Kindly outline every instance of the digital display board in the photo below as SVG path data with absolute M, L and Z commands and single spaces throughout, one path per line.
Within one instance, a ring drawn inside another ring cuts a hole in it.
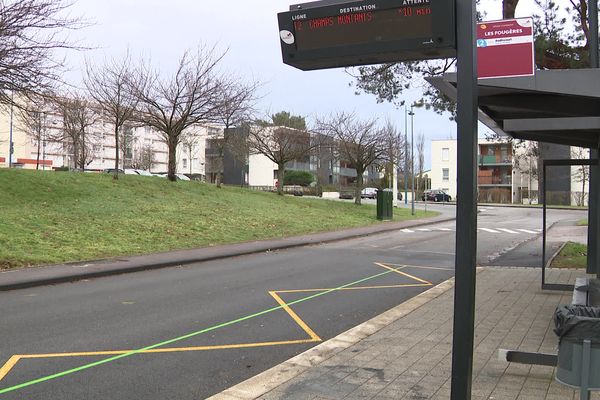
M 317 2 L 301 4 L 290 7 L 291 11 L 278 14 L 283 62 L 303 70 L 309 70 L 400 61 L 453 57 L 455 53 L 454 0 L 386 0 L 341 2 L 333 0 L 326 0 Z

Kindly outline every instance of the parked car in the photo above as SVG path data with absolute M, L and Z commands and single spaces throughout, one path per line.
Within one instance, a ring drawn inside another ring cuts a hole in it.
M 139 175 L 138 172 L 137 173 L 135 169 L 129 169 L 127 168 L 123 170 L 123 173 L 126 175 Z
M 365 188 L 361 191 L 361 198 L 365 198 L 374 199 L 377 197 L 377 188 L 369 187 Z
M 113 174 L 115 173 L 115 168 L 108 168 L 103 170 L 104 173 Z M 124 172 L 124 170 L 119 168 L 117 171 L 118 173 L 123 174 Z
M 428 190 L 423 193 L 422 199 L 423 201 L 442 202 L 447 202 L 451 201 L 451 196 L 446 193 L 442 190 Z
M 154 176 L 153 174 L 147 171 L 139 169 L 134 169 L 134 170 L 138 175 L 143 176 Z
M 183 174 L 175 174 L 177 179 L 178 180 L 187 181 L 191 181 L 191 179 L 185 175 Z
M 352 192 L 348 191 L 341 191 L 339 195 L 339 199 L 345 199 L 350 200 L 354 199 L 354 196 Z

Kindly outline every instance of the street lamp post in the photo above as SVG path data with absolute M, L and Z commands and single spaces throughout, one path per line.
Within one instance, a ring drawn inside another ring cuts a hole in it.
M 10 113 L 10 118 L 9 139 L 9 152 L 8 156 L 9 162 L 8 167 L 12 169 L 12 156 L 14 151 L 13 136 L 13 106 L 12 101 L 11 102 Z M 11 94 L 11 101 L 12 100 L 12 96 Z
M 408 195 L 407 197 L 408 191 L 408 123 L 407 108 L 405 104 L 405 156 L 404 181 L 405 187 L 405 191 L 404 195 L 405 205 L 409 204 L 408 203 Z
M 415 216 L 415 190 L 414 167 L 414 116 L 415 114 L 413 110 L 415 105 L 411 105 L 411 110 L 408 114 L 411 118 L 411 193 L 412 191 L 411 200 L 411 214 Z

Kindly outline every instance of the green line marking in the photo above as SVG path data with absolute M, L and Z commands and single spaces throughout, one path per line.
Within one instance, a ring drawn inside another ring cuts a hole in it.
M 115 361 L 138 354 L 145 351 L 150 350 L 190 338 L 212 331 L 254 318 L 282 309 L 283 305 L 279 305 L 250 315 L 226 322 L 195 332 L 136 350 L 108 358 L 95 362 L 54 374 L 43 377 L 0 390 L 0 394 L 3 394 L 15 391 L 31 386 L 52 380 Z M 289 306 L 301 303 L 354 285 L 392 273 L 393 271 L 390 270 L 329 290 L 311 295 L 286 304 Z

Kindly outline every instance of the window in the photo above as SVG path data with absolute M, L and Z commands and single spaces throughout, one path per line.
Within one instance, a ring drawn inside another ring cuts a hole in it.
M 449 161 L 449 148 L 443 148 L 442 151 L 442 161 Z
M 183 168 L 187 168 L 187 159 L 183 158 L 185 159 L 182 159 Z
M 442 178 L 443 182 L 448 182 L 449 180 L 449 170 L 448 168 L 444 168 L 443 170 L 442 168 Z

